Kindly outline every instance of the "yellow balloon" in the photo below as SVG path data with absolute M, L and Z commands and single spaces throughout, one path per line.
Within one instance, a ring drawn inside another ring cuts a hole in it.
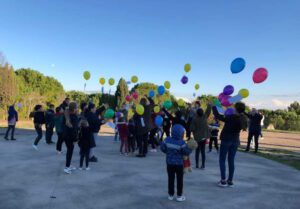
M 246 89 L 242 89 L 239 91 L 239 95 L 243 96 L 241 97 L 243 98 L 247 98 L 249 95 L 249 91 Z
M 185 103 L 183 99 L 179 99 L 178 102 L 177 102 L 179 107 L 183 107 Z
M 131 79 L 132 84 L 133 83 L 137 83 L 138 81 L 138 77 L 136 76 L 132 76 Z
M 113 78 L 110 78 L 108 82 L 110 83 L 108 84 L 112 86 L 113 84 L 114 86 L 115 80 Z
M 83 74 L 83 76 L 85 80 L 89 80 L 91 76 L 90 72 L 89 71 L 85 71 Z
M 139 103 L 136 107 L 136 111 L 138 115 L 143 115 L 144 111 L 144 107 L 140 104 Z
M 154 112 L 157 113 L 161 112 L 160 111 L 160 107 L 159 106 L 155 106 L 154 108 Z
M 200 86 L 199 84 L 195 84 L 195 90 L 197 90 L 201 87 Z
M 191 69 L 191 65 L 187 63 L 186 65 L 185 63 L 184 70 L 187 74 Z
M 105 78 L 100 78 L 99 81 L 100 84 L 103 85 L 105 84 Z
M 166 89 L 170 89 L 171 85 L 169 81 L 165 81 L 164 84 L 164 86 Z

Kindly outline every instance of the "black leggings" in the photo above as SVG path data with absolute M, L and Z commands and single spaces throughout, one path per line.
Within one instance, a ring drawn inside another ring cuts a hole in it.
M 67 147 L 66 160 L 66 167 L 70 167 L 73 153 L 74 147 L 74 145 L 72 141 L 65 141 Z
M 176 174 L 177 186 L 177 196 L 182 196 L 183 190 L 183 170 L 184 170 L 182 165 L 167 165 L 168 179 L 168 192 L 170 196 L 174 196 L 175 191 L 174 193 L 175 176 Z
M 148 133 L 145 134 L 137 136 L 139 150 L 139 154 L 142 155 L 146 155 L 148 151 Z
M 259 144 L 258 140 L 259 142 L 259 138 L 260 132 L 255 133 L 253 132 L 249 132 L 247 146 L 246 150 L 249 151 L 250 149 L 250 144 L 252 140 L 253 136 L 254 137 L 255 147 L 255 152 L 259 151 L 258 150 Z
M 149 139 L 152 149 L 155 149 L 158 145 L 159 147 L 159 143 L 155 136 L 156 133 L 158 129 L 156 128 L 152 129 L 150 132 Z
M 213 150 L 212 149 L 212 145 L 214 142 L 214 145 L 217 151 L 219 150 L 218 145 L 218 138 L 216 137 L 210 137 L 209 146 L 209 151 Z
M 83 165 L 84 158 L 85 160 L 86 168 L 89 167 L 89 159 L 90 149 L 82 149 L 81 147 L 80 152 L 80 167 L 82 167 Z
M 58 138 L 56 144 L 56 150 L 61 152 L 62 148 L 63 138 L 63 133 L 57 133 Z
M 131 153 L 135 152 L 135 147 L 136 149 L 135 144 L 135 138 L 133 135 L 132 137 L 128 137 L 128 152 L 133 152 Z
M 15 125 L 9 125 L 6 132 L 5 138 L 9 138 L 8 137 L 10 130 L 12 130 L 11 135 L 11 140 L 13 140 L 14 139 Z
M 34 145 L 38 145 L 39 142 L 42 138 L 43 137 L 42 126 L 41 124 L 35 124 L 35 129 L 38 135 L 35 140 Z
M 205 154 L 206 140 L 201 140 L 203 141 L 197 142 L 198 144 L 198 146 L 196 150 L 195 155 L 196 167 L 199 167 L 199 156 L 201 151 L 202 168 L 203 167 L 205 167 L 205 162 L 206 156 Z

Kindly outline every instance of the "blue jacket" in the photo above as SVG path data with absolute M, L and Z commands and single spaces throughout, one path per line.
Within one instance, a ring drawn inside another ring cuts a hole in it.
M 181 125 L 177 124 L 172 127 L 172 137 L 168 137 L 164 142 L 163 141 L 160 147 L 162 152 L 166 153 L 166 163 L 169 165 L 183 165 L 183 156 L 188 155 L 192 152 L 192 150 L 188 148 L 187 144 L 185 142 L 182 137 L 183 137 L 185 129 Z

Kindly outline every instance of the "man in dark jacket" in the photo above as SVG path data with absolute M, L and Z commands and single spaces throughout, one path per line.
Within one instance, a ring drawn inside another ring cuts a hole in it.
M 59 106 L 64 110 L 66 110 L 68 107 L 70 102 L 70 98 L 66 97 L 68 98 L 65 98 L 65 99 L 61 105 Z
M 253 136 L 254 137 L 255 145 L 255 153 L 257 153 L 259 144 L 259 136 L 261 133 L 261 121 L 263 117 L 256 109 L 251 109 L 253 110 L 249 113 L 251 114 L 245 113 L 248 116 L 250 125 L 249 126 L 248 138 L 247 147 L 245 151 L 247 151 L 247 153 L 250 149 L 250 144 L 252 140 Z
M 48 109 L 45 114 L 46 130 L 46 143 L 48 144 L 52 144 L 55 142 L 52 142 L 53 130 L 55 125 L 54 121 L 55 113 L 54 108 L 55 108 L 53 104 L 50 104 Z

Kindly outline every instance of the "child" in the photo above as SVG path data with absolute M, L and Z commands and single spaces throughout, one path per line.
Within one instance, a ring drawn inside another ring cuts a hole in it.
M 219 149 L 218 148 L 218 138 L 219 128 L 220 126 L 218 120 L 216 120 L 215 123 L 211 123 L 209 126 L 209 127 L 211 131 L 211 135 L 209 143 L 209 152 L 213 151 L 212 150 L 212 145 L 214 142 L 215 148 L 217 151 L 217 153 Z
M 179 202 L 185 201 L 186 199 L 184 195 L 183 197 L 183 175 L 184 171 L 183 164 L 183 156 L 189 155 L 192 151 L 192 150 L 187 147 L 187 145 L 183 139 L 185 131 L 185 130 L 182 125 L 177 124 L 172 127 L 172 132 L 171 130 L 172 137 L 168 137 L 165 141 L 161 143 L 161 151 L 165 153 L 166 153 L 166 158 L 168 177 L 168 192 L 169 196 L 168 199 L 173 201 L 174 197 L 174 188 L 175 176 L 176 174 L 177 184 L 177 196 L 176 200 Z
M 64 110 L 60 106 L 56 108 L 56 113 L 54 119 L 55 128 L 57 135 L 58 139 L 57 140 L 56 146 L 56 150 L 58 154 L 61 154 L 62 149 L 63 137 L 63 114 Z
M 192 169 L 190 160 L 189 155 L 185 155 L 187 156 L 184 156 L 184 173 L 191 172 L 192 172 Z M 198 146 L 198 144 L 193 138 L 189 138 L 191 139 L 188 139 L 186 143 L 187 143 L 188 148 L 192 150 L 196 150 Z
M 43 136 L 42 127 L 43 124 L 45 124 L 45 116 L 42 105 L 36 105 L 34 109 L 34 123 L 35 129 L 38 135 L 34 142 L 34 144 L 32 145 L 34 149 L 38 150 L 37 146 L 39 142 Z
M 131 119 L 129 120 L 128 129 L 129 132 L 128 137 L 128 152 L 132 154 L 134 154 L 136 146 L 135 144 L 136 136 L 136 132 L 134 123 L 133 119 Z
M 54 122 L 54 118 L 55 114 L 54 109 L 54 105 L 52 104 L 50 104 L 48 109 L 45 114 L 46 131 L 46 143 L 48 144 L 52 144 L 55 142 L 52 142 L 53 130 L 55 125 Z
M 8 114 L 8 127 L 4 138 L 7 140 L 9 140 L 8 137 L 10 130 L 12 131 L 11 134 L 11 140 L 17 140 L 14 137 L 14 133 L 16 124 L 18 120 L 18 113 L 15 109 L 13 104 L 12 106 L 9 107 Z
M 129 132 L 127 122 L 126 124 L 125 119 L 122 113 L 121 112 L 121 117 L 119 119 L 117 124 L 117 128 L 118 128 L 121 141 L 120 148 L 120 154 L 123 155 L 125 151 L 125 153 L 126 157 L 128 154 L 128 136 Z M 123 153 L 123 149 L 124 147 L 124 151 Z
M 80 148 L 80 165 L 79 170 L 82 170 L 83 168 L 83 162 L 85 159 L 85 163 L 86 167 L 85 170 L 90 170 L 89 165 L 89 156 L 91 139 L 93 136 L 92 130 L 91 132 L 88 122 L 86 121 L 88 120 L 82 119 L 80 122 L 80 127 L 79 140 L 78 144 Z

